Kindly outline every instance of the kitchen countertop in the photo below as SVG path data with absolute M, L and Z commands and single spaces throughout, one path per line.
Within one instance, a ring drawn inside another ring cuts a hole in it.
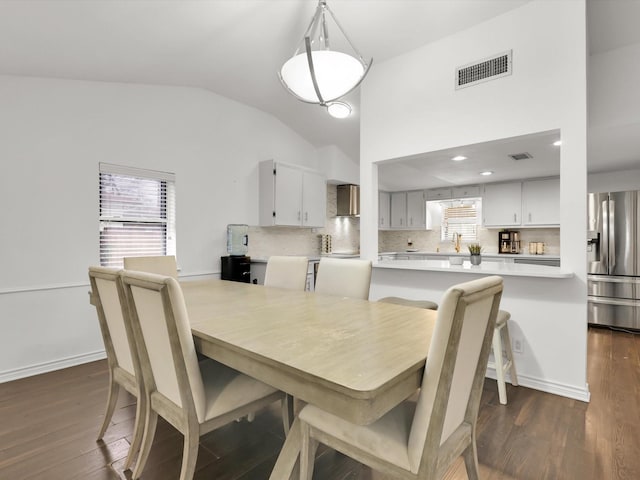
M 451 265 L 448 260 L 380 260 L 372 266 L 376 268 L 407 270 L 437 271 L 451 273 L 462 273 L 484 275 L 518 276 L 525 277 L 560 278 L 571 278 L 574 276 L 573 272 L 550 266 L 493 262 L 484 262 L 476 266 L 472 266 L 469 261 L 464 261 L 462 265 Z
M 422 255 L 447 257 L 456 256 L 468 257 L 470 253 L 463 251 L 459 253 L 453 252 L 439 252 L 417 251 L 394 251 L 392 252 L 380 252 L 378 256 L 389 255 L 414 255 L 418 256 Z M 500 254 L 496 252 L 488 253 L 482 252 L 482 256 L 497 258 L 517 258 L 560 259 L 560 255 L 546 254 L 540 254 L 542 255 L 525 253 L 519 254 Z

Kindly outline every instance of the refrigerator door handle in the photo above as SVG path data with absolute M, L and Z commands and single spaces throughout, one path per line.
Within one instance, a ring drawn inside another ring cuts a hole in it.
M 609 218 L 608 201 L 604 200 L 602 203 L 602 208 L 601 210 L 603 218 L 602 225 L 602 236 L 601 241 L 602 243 L 600 251 L 600 260 L 605 274 L 610 272 L 608 259 L 609 251 Z
M 611 199 L 609 201 L 609 224 L 612 228 L 610 229 L 609 250 L 609 262 L 610 266 L 609 268 L 609 272 L 613 272 L 615 268 L 616 259 L 615 244 L 615 228 L 612 227 L 615 226 L 615 201 Z
M 588 302 L 595 304 L 608 305 L 619 306 L 640 307 L 640 301 L 632 299 L 619 299 L 611 297 L 604 297 L 588 296 Z

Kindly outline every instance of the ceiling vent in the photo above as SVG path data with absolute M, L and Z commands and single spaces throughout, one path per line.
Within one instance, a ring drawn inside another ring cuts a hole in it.
M 508 75 L 512 74 L 512 50 L 469 64 L 456 68 L 456 89 L 464 88 Z
M 525 152 L 523 153 L 511 154 L 507 155 L 513 160 L 517 161 L 534 158 L 533 157 L 530 153 Z

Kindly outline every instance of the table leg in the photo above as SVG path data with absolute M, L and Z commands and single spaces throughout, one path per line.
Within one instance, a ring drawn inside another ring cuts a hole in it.
M 290 429 L 270 477 L 270 480 L 294 480 L 299 478 L 299 460 L 301 445 L 301 427 L 299 419 L 296 417 Z

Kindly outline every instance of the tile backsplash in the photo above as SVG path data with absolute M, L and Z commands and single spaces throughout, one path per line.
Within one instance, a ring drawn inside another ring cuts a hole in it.
M 379 231 L 379 252 L 403 251 L 410 247 L 423 251 L 436 252 L 455 252 L 454 244 L 448 241 L 440 242 L 440 229 L 436 228 L 432 230 L 406 231 L 402 230 Z M 516 230 L 520 232 L 522 253 L 528 253 L 528 242 L 545 242 L 545 254 L 560 255 L 560 228 L 531 228 Z M 498 234 L 501 229 L 494 229 L 478 228 L 478 240 L 469 241 L 462 237 L 462 252 L 467 252 L 466 246 L 470 243 L 481 243 L 484 253 L 498 253 Z M 410 239 L 413 246 L 407 246 Z

